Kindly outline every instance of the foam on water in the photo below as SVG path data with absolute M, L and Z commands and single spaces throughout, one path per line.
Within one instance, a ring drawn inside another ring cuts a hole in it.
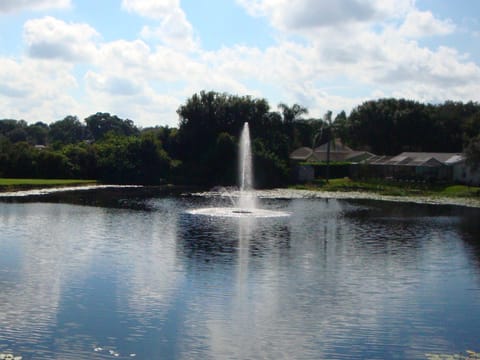
M 251 209 L 247 210 L 243 208 L 235 207 L 212 207 L 210 208 L 205 208 L 195 209 L 187 211 L 188 214 L 195 215 L 200 215 L 214 217 L 246 218 L 263 218 L 282 217 L 286 217 L 290 215 L 290 214 L 286 212 L 269 210 L 263 209 Z
M 78 191 L 99 189 L 118 188 L 133 188 L 142 187 L 139 185 L 98 185 L 89 185 L 71 186 L 59 187 L 43 188 L 24 190 L 8 192 L 4 192 L 0 193 L 0 197 L 16 197 L 39 196 L 44 195 L 61 192 Z

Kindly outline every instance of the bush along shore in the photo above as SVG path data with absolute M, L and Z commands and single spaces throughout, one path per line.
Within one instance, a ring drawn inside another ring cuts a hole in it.
M 347 178 L 342 178 L 338 179 L 332 179 L 328 181 L 322 180 L 317 180 L 311 183 L 293 186 L 297 189 L 342 192 L 366 192 L 375 193 L 380 195 L 399 196 L 432 196 L 447 197 L 470 198 L 478 198 L 480 201 L 480 187 L 452 184 L 448 184 L 416 182 L 407 182 L 384 180 L 375 179 L 367 180 L 354 180 Z
M 356 181 L 348 178 L 332 179 L 327 182 L 323 180 L 317 180 L 311 183 L 292 186 L 292 189 L 306 192 L 313 196 L 332 198 L 348 198 L 367 199 L 391 201 L 456 205 L 480 208 L 480 187 L 476 187 L 452 184 L 437 184 L 419 183 L 401 182 L 382 180 L 360 180 Z

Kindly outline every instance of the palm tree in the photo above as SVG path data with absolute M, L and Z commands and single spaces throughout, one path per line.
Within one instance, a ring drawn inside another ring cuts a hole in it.
M 323 118 L 322 125 L 319 131 L 315 135 L 313 139 L 313 144 L 312 148 L 314 149 L 317 141 L 320 139 L 327 138 L 327 150 L 326 173 L 326 182 L 329 183 L 330 173 L 330 157 L 331 143 L 334 138 L 334 127 L 332 121 L 332 111 L 327 111 Z M 335 142 L 333 142 L 333 146 L 335 147 Z
M 289 139 L 290 146 L 292 146 L 295 140 L 294 127 L 294 122 L 300 119 L 303 114 L 308 114 L 308 109 L 300 105 L 295 104 L 290 107 L 283 103 L 279 103 L 278 107 L 281 111 L 283 119 L 286 129 L 287 135 Z

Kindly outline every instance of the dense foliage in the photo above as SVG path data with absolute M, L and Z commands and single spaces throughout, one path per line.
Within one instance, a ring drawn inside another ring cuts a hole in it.
M 74 116 L 68 116 L 64 119 L 48 125 L 40 123 L 28 126 L 25 121 L 5 120 L 0 121 L 0 175 L 4 177 L 56 178 L 98 179 L 104 182 L 157 184 L 165 181 L 175 163 L 170 158 L 164 148 L 161 140 L 166 129 L 152 129 L 141 131 L 129 120 L 123 120 L 106 113 L 97 113 L 87 118 L 84 123 Z
M 0 177 L 61 178 L 96 179 L 104 182 L 154 184 L 169 182 L 178 184 L 215 185 L 235 185 L 237 169 L 237 146 L 243 123 L 249 121 L 254 155 L 256 187 L 283 185 L 289 181 L 289 153 L 300 146 L 315 147 L 336 136 L 352 148 L 368 150 L 377 154 L 393 155 L 405 151 L 465 152 L 471 164 L 478 167 L 480 163 L 480 105 L 476 103 L 447 102 L 435 105 L 400 99 L 383 99 L 366 102 L 358 106 L 348 115 L 344 112 L 339 113 L 333 121 L 329 111 L 322 120 L 303 118 L 309 111 L 300 105 L 279 104 L 277 110 L 272 110 L 265 99 L 203 91 L 190 97 L 178 108 L 179 128 L 160 127 L 139 129 L 133 121 L 105 113 L 96 113 L 81 121 L 73 115 L 49 124 L 41 122 L 29 124 L 23 120 L 0 119 Z
M 394 155 L 404 151 L 453 152 L 462 152 L 466 143 L 480 132 L 480 105 L 476 103 L 462 103 L 449 101 L 438 105 L 427 105 L 412 101 L 392 99 L 382 99 L 364 103 L 353 110 L 350 115 L 340 126 L 343 139 L 346 143 L 356 148 L 366 148 L 377 154 Z

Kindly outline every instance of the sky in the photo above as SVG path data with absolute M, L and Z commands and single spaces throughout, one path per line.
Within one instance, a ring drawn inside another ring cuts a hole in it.
M 178 125 L 177 109 L 192 95 L 203 90 L 267 99 L 273 111 L 279 103 L 300 104 L 309 110 L 309 117 L 320 118 L 328 111 L 349 113 L 353 108 L 368 100 L 387 97 L 404 98 L 427 103 L 439 103 L 447 100 L 480 102 L 480 0 L 159 0 L 0 0 L 0 118 L 22 119 L 30 123 L 41 121 L 49 123 L 74 115 L 82 119 L 97 112 L 107 112 L 132 121 L 139 127 Z

